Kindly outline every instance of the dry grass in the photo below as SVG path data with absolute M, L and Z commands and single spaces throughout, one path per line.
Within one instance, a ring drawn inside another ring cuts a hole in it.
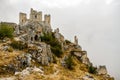
M 0 66 L 6 65 L 10 63 L 12 61 L 13 61 L 14 58 L 22 53 L 21 51 L 12 51 L 14 52 L 1 51 L 0 54 Z
M 52 62 L 49 66 L 43 66 L 44 68 L 44 75 L 39 74 L 41 73 L 35 72 L 34 72 L 29 75 L 27 75 L 21 78 L 20 76 L 16 76 L 17 78 L 17 80 L 82 80 L 79 78 L 81 78 L 87 74 L 89 74 L 93 76 L 96 80 L 106 80 L 102 78 L 104 77 L 103 76 L 99 76 L 88 73 L 88 70 L 86 65 L 81 63 L 76 57 L 73 57 L 73 61 L 75 64 L 75 65 L 73 70 L 64 69 L 66 68 L 62 67 L 60 62 L 61 58 L 56 58 L 57 60 L 57 64 L 53 64 Z M 0 51 L 0 66 L 6 65 L 12 62 L 15 57 L 23 53 L 23 51 L 17 51 L 13 50 L 13 52 L 4 51 Z M 62 56 L 62 57 L 66 55 L 69 55 L 69 52 L 72 50 L 69 50 L 65 52 Z M 32 62 L 32 64 L 38 66 L 36 67 L 42 66 L 38 63 L 34 62 Z M 1 48 L 1 43 L 0 46 Z M 59 73 L 56 73 L 57 72 Z

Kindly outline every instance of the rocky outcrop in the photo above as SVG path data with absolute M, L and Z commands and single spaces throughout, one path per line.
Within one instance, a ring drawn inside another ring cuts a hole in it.
M 44 74 L 44 72 L 41 67 L 39 68 L 38 68 L 34 66 L 35 67 L 28 67 L 23 70 L 20 72 L 15 72 L 15 75 L 18 75 L 22 77 L 22 76 L 31 75 L 29 74 L 33 72 L 37 72 L 43 74 Z
M 53 55 L 50 48 L 50 45 L 48 45 L 45 43 L 38 43 L 40 44 L 35 44 L 31 47 L 28 49 L 28 54 L 29 52 L 32 56 L 32 58 L 43 65 L 49 65 L 50 62 L 53 62 Z
M 99 66 L 98 70 L 97 68 L 97 73 L 100 75 L 107 75 L 107 71 L 106 66 Z
M 87 74 L 81 78 L 83 79 L 81 80 L 95 80 L 97 79 L 93 79 L 95 78 L 89 74 Z
M 59 28 L 57 28 L 56 30 L 55 28 L 54 34 L 55 38 L 61 43 L 64 42 L 64 36 L 59 32 Z
M 91 65 L 91 63 L 88 57 L 87 56 L 87 52 L 86 51 L 82 51 L 78 49 L 76 50 L 71 51 L 71 55 L 72 55 L 76 56 L 79 61 L 89 66 Z
M 47 44 L 43 42 L 43 43 L 28 44 L 28 48 L 27 51 L 26 51 L 21 54 L 16 56 L 11 62 L 11 63 L 8 64 L 2 67 L 4 68 L 0 70 L 4 71 L 2 72 L 7 72 L 5 71 L 12 72 L 13 73 L 17 71 L 21 71 L 23 69 L 27 67 L 34 66 L 33 62 L 35 62 L 42 65 L 48 65 L 53 62 L 53 53 L 51 51 L 50 45 L 47 45 Z M 3 46 L 4 50 L 8 49 L 5 47 L 4 47 Z

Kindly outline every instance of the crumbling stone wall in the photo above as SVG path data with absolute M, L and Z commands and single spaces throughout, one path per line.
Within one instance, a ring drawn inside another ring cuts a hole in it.
M 31 21 L 36 21 L 41 22 L 42 20 L 42 12 L 37 12 L 35 9 L 34 11 L 31 7 L 30 18 Z
M 21 25 L 25 24 L 27 20 L 27 16 L 26 13 L 19 13 L 19 24 Z

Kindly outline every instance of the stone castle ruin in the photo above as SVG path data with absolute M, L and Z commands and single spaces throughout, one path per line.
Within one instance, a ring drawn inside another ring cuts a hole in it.
M 34 11 L 31 7 L 29 19 L 27 19 L 27 14 L 25 13 L 21 13 L 20 11 L 19 16 L 19 24 L 22 25 L 23 25 L 28 21 L 40 22 L 44 22 L 45 23 L 50 24 L 50 19 L 51 19 L 50 15 L 45 14 L 44 17 L 44 21 L 41 20 L 43 20 L 42 17 L 42 12 L 37 12 L 35 9 Z
M 22 34 L 20 38 L 22 38 L 22 40 L 28 41 L 28 43 L 36 41 L 40 41 L 39 37 L 44 33 L 48 33 L 52 32 L 51 23 L 50 22 L 51 18 L 50 15 L 45 14 L 44 17 L 44 21 L 42 18 L 42 12 L 37 12 L 35 9 L 34 11 L 31 7 L 29 19 L 27 18 L 27 14 L 25 13 L 21 13 L 20 11 L 19 16 L 19 25 L 17 29 L 16 27 L 16 34 L 18 35 Z

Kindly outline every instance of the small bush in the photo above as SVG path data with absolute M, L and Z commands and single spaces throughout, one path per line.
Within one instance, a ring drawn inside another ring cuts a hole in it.
M 88 67 L 89 73 L 96 74 L 96 72 L 97 68 L 91 65 L 89 66 Z
M 9 45 L 11 46 L 15 49 L 17 49 L 22 50 L 27 48 L 29 46 L 25 43 L 20 41 L 11 41 L 13 42 Z
M 13 48 L 9 47 L 8 50 L 8 52 L 13 52 Z
M 66 67 L 71 70 L 72 70 L 74 66 L 74 63 L 71 55 L 70 54 L 66 60 L 65 59 Z
M 13 26 L 10 26 L 4 23 L 1 23 L 0 28 L 0 39 L 4 39 L 5 37 L 12 38 L 13 37 L 13 33 L 14 31 L 12 27 Z
M 55 63 L 56 65 L 57 61 L 56 56 L 54 54 L 53 57 L 53 63 Z
M 51 51 L 58 57 L 61 57 L 62 52 L 63 53 L 61 49 L 60 48 L 55 46 L 56 47 L 51 47 Z

